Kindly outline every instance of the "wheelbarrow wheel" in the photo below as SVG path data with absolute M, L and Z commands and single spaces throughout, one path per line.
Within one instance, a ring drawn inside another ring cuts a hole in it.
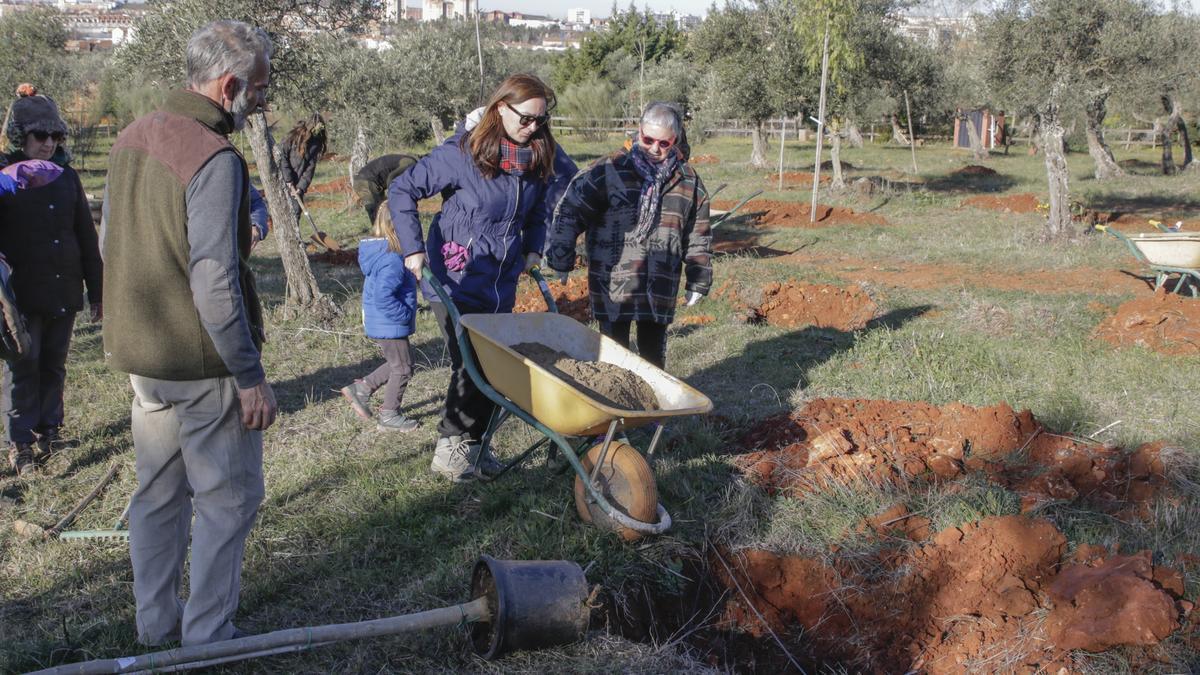
M 636 449 L 624 442 L 613 441 L 596 476 L 597 488 L 613 507 L 636 520 L 651 523 L 656 520 L 658 501 L 656 483 L 650 466 Z M 607 515 L 600 506 L 588 500 L 588 492 L 582 478 L 576 475 L 574 489 L 575 501 L 578 513 L 582 519 L 603 529 L 615 531 L 627 541 L 634 541 L 642 537 L 641 533 L 620 525 Z M 580 459 L 589 476 L 603 449 L 603 443 L 597 443 Z

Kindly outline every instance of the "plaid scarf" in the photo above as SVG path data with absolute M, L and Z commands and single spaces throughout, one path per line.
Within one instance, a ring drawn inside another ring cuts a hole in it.
M 643 179 L 643 184 L 639 204 L 638 219 L 634 234 L 635 241 L 643 241 L 649 236 L 661 206 L 663 186 L 675 170 L 678 160 L 677 154 L 671 151 L 662 162 L 656 164 L 646 156 L 639 145 L 635 144 L 629 153 L 634 167 Z
M 503 137 L 500 140 L 500 169 L 511 175 L 519 176 L 529 169 L 533 162 L 533 150 L 527 145 L 522 147 Z

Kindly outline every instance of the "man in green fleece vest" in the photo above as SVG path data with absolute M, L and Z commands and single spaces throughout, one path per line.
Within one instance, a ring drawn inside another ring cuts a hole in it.
M 248 261 L 251 242 L 247 164 L 226 136 L 244 125 L 247 115 L 264 105 L 269 80 L 271 43 L 263 31 L 237 21 L 215 21 L 195 31 L 187 45 L 187 89 L 171 93 L 161 110 L 140 118 L 123 131 L 111 150 L 102 238 L 107 290 L 103 332 L 105 356 L 113 368 L 129 374 L 133 391 L 132 424 L 138 482 L 129 513 L 138 641 L 153 646 L 178 640 L 189 646 L 239 636 L 232 620 L 237 609 L 244 544 L 263 496 L 262 433 L 275 420 L 276 401 L 261 364 L 262 316 Z M 183 568 L 191 532 L 190 592 L 186 605 L 179 600 Z

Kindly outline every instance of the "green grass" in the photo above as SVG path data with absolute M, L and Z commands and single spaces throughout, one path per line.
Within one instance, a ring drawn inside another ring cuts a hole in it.
M 1090 434 L 1107 427 L 1101 439 L 1127 446 L 1166 437 L 1189 458 L 1200 443 L 1200 393 L 1194 383 L 1200 357 L 1169 357 L 1138 349 L 1116 350 L 1089 337 L 1101 315 L 1092 302 L 1112 306 L 1128 298 L 1095 290 L 1035 293 L 1000 290 L 972 280 L 941 288 L 868 287 L 888 320 L 856 332 L 736 324 L 728 301 L 712 298 L 680 314 L 713 314 L 714 323 L 671 330 L 668 368 L 713 398 L 716 415 L 672 423 L 656 467 L 661 500 L 676 519 L 670 534 L 631 546 L 581 523 L 574 511 L 570 475 L 557 475 L 539 459 L 494 485 L 450 486 L 427 471 L 449 363 L 432 317 L 422 312 L 414 340 L 417 368 L 404 402 L 422 428 L 410 436 L 383 435 L 354 417 L 335 390 L 378 365 L 381 358 L 358 324 L 361 277 L 355 267 L 313 266 L 323 288 L 344 310 L 343 319 L 324 327 L 279 317 L 285 287 L 275 245 L 269 239 L 253 255 L 270 316 L 264 360 L 282 411 L 265 440 L 267 495 L 247 546 L 239 626 L 254 632 L 381 617 L 465 601 L 471 564 L 483 552 L 501 558 L 575 560 L 606 592 L 614 615 L 636 614 L 647 597 L 684 593 L 691 568 L 711 542 L 815 555 L 834 547 L 868 555 L 875 544 L 855 530 L 860 520 L 899 500 L 934 514 L 935 529 L 1018 510 L 1014 495 L 993 486 L 971 484 L 950 494 L 931 486 L 891 489 L 831 486 L 803 499 L 769 496 L 744 482 L 731 464 L 738 436 L 758 420 L 820 395 L 1025 407 L 1056 430 Z M 68 510 L 115 461 L 123 465 L 117 481 L 79 518 L 79 527 L 106 526 L 116 519 L 134 486 L 127 380 L 104 366 L 98 329 L 79 324 L 69 367 L 67 433 L 80 444 L 54 458 L 39 478 L 0 480 L 0 673 L 77 660 L 135 653 L 131 570 L 124 545 L 23 541 L 8 526 L 17 518 L 48 525 Z M 952 265 L 1005 274 L 1074 268 L 1137 269 L 1118 242 L 1092 236 L 1067 246 L 1040 244 L 1038 215 L 1004 215 L 957 206 L 972 190 L 1045 193 L 1041 159 L 1016 152 L 987 161 L 1002 177 L 978 184 L 946 177 L 970 160 L 966 154 L 935 146 L 917 150 L 924 188 L 891 190 L 868 198 L 823 196 L 823 200 L 884 215 L 892 225 L 756 231 L 763 245 L 824 257 L 845 256 L 900 270 L 913 264 Z M 227 672 L 692 672 L 709 656 L 684 641 L 635 642 L 615 636 L 615 627 L 595 626 L 586 643 L 484 663 L 470 655 L 462 631 L 446 630 L 333 646 L 307 654 L 230 666 Z M 1072 541 L 1198 554 L 1192 527 L 1198 494 L 1192 489 L 1181 504 L 1161 506 L 1153 523 L 1132 525 L 1072 506 L 1043 508 Z M 1068 159 L 1076 191 L 1089 205 L 1139 208 L 1183 219 L 1200 215 L 1196 176 L 1134 176 L 1102 184 L 1091 180 L 1088 155 L 1075 152 Z M 807 202 L 807 189 L 773 190 L 765 170 L 748 167 L 749 141 L 724 137 L 695 145 L 694 154 L 715 154 L 722 163 L 697 167 L 710 189 L 728 182 L 721 199 L 737 199 L 771 186 L 759 199 Z M 834 275 L 787 259 L 732 255 L 715 260 L 716 284 L 732 277 L 748 288 L 779 279 L 842 284 Z M 368 230 L 365 214 L 338 194 L 312 200 L 317 225 L 350 247 Z M 873 147 L 843 150 L 856 176 L 911 170 L 908 149 Z M 583 165 L 619 144 L 564 137 L 564 147 Z M 511 422 L 498 437 L 502 454 L 511 455 L 537 438 L 530 430 Z M 788 145 L 787 171 L 811 171 L 813 148 Z M 317 185 L 346 175 L 341 161 L 320 164 Z M 89 170 L 83 176 L 89 192 L 102 190 L 103 174 Z M 1118 158 L 1155 159 L 1151 150 L 1118 151 Z

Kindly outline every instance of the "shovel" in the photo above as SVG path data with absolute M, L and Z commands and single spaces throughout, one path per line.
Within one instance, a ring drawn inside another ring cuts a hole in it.
M 341 247 L 339 243 L 324 232 L 319 230 L 313 218 L 305 205 L 294 185 L 287 185 L 304 215 L 309 221 L 314 233 L 311 237 L 312 240 L 329 251 L 340 251 Z

